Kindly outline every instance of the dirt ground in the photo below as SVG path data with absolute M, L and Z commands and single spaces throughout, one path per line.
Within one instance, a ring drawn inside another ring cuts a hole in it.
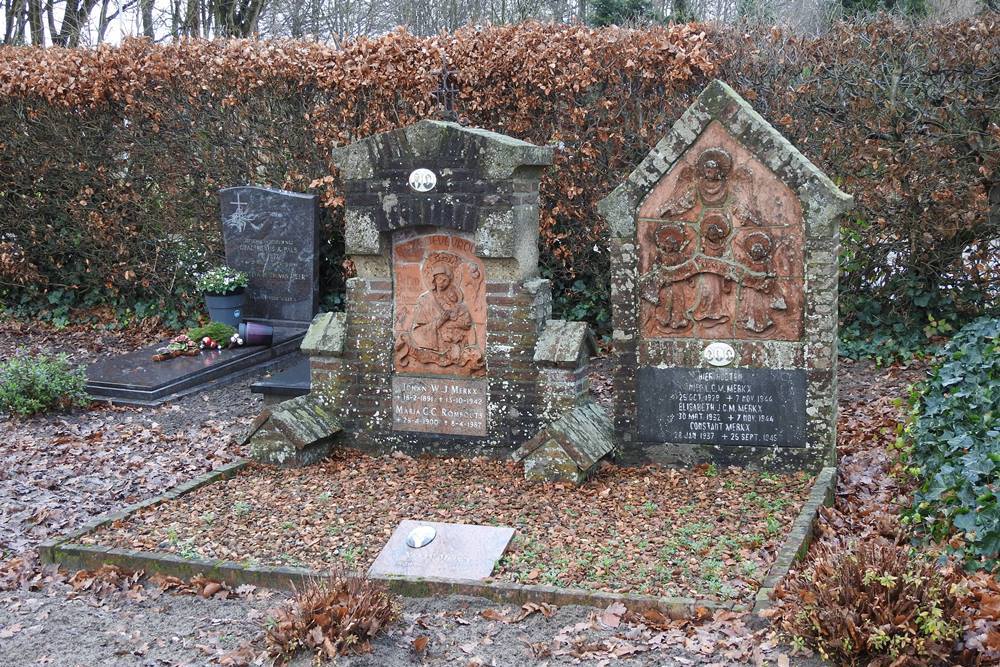
M 242 455 L 233 438 L 255 414 L 260 402 L 247 389 L 254 378 L 155 409 L 97 407 L 91 410 L 22 420 L 0 419 L 0 560 L 31 551 L 40 540 L 69 531 L 91 517 L 153 495 Z M 550 665 L 589 664 L 658 665 L 817 665 L 822 663 L 779 646 L 768 628 L 752 630 L 747 617 L 732 614 L 659 630 L 591 608 L 563 607 L 550 618 L 537 613 L 513 624 L 487 619 L 480 612 L 501 607 L 484 600 L 452 597 L 401 600 L 402 619 L 375 642 L 372 654 L 342 659 L 338 665 Z M 154 587 L 99 594 L 90 590 L 75 591 L 62 576 L 40 575 L 0 593 L 0 665 L 174 665 L 247 664 L 247 656 L 258 655 L 253 664 L 267 664 L 261 650 L 262 623 L 269 609 L 282 602 L 285 594 L 259 590 L 225 600 L 161 592 Z M 72 337 L 70 350 L 49 332 L 6 330 L 1 355 L 13 353 L 11 341 L 34 351 L 66 351 L 80 361 L 127 348 L 127 342 L 102 343 L 96 351 Z M 873 372 L 869 366 L 844 365 L 841 377 L 842 400 L 859 402 Z M 427 650 L 417 654 L 413 640 L 426 636 Z M 311 665 L 310 657 L 302 656 L 293 665 Z M 896 382 L 901 393 L 910 376 Z M 230 653 L 243 646 L 240 660 Z

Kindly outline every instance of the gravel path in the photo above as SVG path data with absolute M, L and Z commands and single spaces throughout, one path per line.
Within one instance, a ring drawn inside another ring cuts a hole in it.
M 337 665 L 400 667 L 415 665 L 535 665 L 612 664 L 619 665 L 775 665 L 789 654 L 769 640 L 766 630 L 752 631 L 739 617 L 659 631 L 623 621 L 615 629 L 603 626 L 600 611 L 582 607 L 562 607 L 548 619 L 538 612 L 511 624 L 483 619 L 483 610 L 504 610 L 481 599 L 454 596 L 448 598 L 403 600 L 401 619 L 374 642 L 372 653 L 338 659 Z M 41 592 L 0 592 L 0 667 L 18 667 L 37 664 L 93 667 L 238 664 L 267 664 L 259 627 L 269 610 L 282 602 L 282 595 L 262 591 L 244 599 L 218 600 L 145 591 L 99 597 L 89 594 L 67 600 L 69 586 L 54 583 Z M 805 667 L 824 664 L 813 658 L 791 657 L 793 665 Z M 413 649 L 416 638 L 427 637 L 427 647 L 420 655 Z M 307 654 L 301 654 L 290 664 L 303 667 L 313 663 Z

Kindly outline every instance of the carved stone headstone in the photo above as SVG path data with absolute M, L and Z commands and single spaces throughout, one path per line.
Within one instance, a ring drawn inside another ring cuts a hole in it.
M 491 132 L 451 123 L 427 120 L 335 149 L 332 157 L 345 184 L 345 250 L 357 273 L 347 281 L 346 308 L 342 316 L 319 316 L 313 323 L 302 349 L 310 356 L 311 390 L 342 428 L 349 445 L 370 451 L 503 456 L 584 400 L 588 391 L 587 368 L 592 342 L 585 324 L 552 320 L 549 282 L 538 277 L 538 188 L 543 169 L 552 163 L 552 149 Z M 261 450 L 275 451 L 274 443 L 261 441 Z M 550 341 L 558 332 L 565 332 L 559 345 Z M 289 441 L 281 451 L 293 451 L 295 443 Z
M 244 318 L 309 323 L 317 310 L 318 282 L 317 197 L 311 195 L 251 186 L 224 188 L 219 194 L 227 265 L 249 273 L 248 305 L 244 309 Z
M 709 460 L 777 467 L 819 468 L 835 451 L 838 217 L 852 202 L 725 83 L 714 81 L 621 186 L 599 204 L 612 229 L 612 296 L 615 348 L 620 364 L 616 382 L 615 422 L 624 458 L 667 462 Z

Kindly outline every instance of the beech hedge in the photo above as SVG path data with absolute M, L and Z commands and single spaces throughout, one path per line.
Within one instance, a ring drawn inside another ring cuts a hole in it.
M 402 31 L 333 48 L 305 41 L 183 41 L 162 46 L 138 39 L 99 49 L 0 47 L 0 288 L 8 311 L 68 321 L 80 308 L 142 317 L 166 313 L 168 325 L 193 318 L 201 309 L 192 286 L 194 274 L 221 258 L 217 189 L 247 182 L 318 193 L 322 202 L 322 281 L 327 307 L 336 306 L 346 272 L 341 233 L 343 201 L 329 148 L 443 113 L 442 69 L 456 90 L 450 103 L 462 122 L 557 147 L 555 165 L 543 178 L 541 232 L 544 271 L 555 283 L 557 311 L 605 326 L 609 320 L 607 230 L 594 205 L 623 179 L 714 76 L 730 83 L 859 203 L 843 225 L 841 312 L 848 331 L 883 330 L 900 339 L 933 336 L 955 323 L 996 309 L 1000 231 L 989 210 L 1000 158 L 1000 26 L 994 13 L 943 26 L 914 26 L 886 18 L 837 25 L 823 37 L 806 39 L 775 29 L 676 25 L 637 30 L 542 24 L 472 28 L 424 39 Z

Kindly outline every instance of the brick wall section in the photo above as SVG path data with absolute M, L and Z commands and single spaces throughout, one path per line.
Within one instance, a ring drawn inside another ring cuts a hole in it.
M 544 425 L 543 420 L 556 412 L 552 405 L 570 406 L 570 395 L 578 396 L 586 385 L 586 366 L 564 373 L 547 384 L 532 359 L 537 339 L 542 327 L 551 314 L 551 293 L 548 280 L 533 280 L 523 284 L 511 282 L 487 282 L 487 361 L 489 384 L 488 436 L 483 438 L 418 433 L 392 430 L 392 397 L 393 355 L 391 281 L 353 278 L 347 283 L 347 338 L 343 357 L 311 357 L 311 369 L 314 391 L 322 394 L 337 406 L 343 427 L 351 446 L 374 452 L 397 450 L 415 455 L 427 452 L 475 454 L 502 456 L 534 434 Z M 554 404 L 548 402 L 550 392 L 557 393 L 560 399 Z

